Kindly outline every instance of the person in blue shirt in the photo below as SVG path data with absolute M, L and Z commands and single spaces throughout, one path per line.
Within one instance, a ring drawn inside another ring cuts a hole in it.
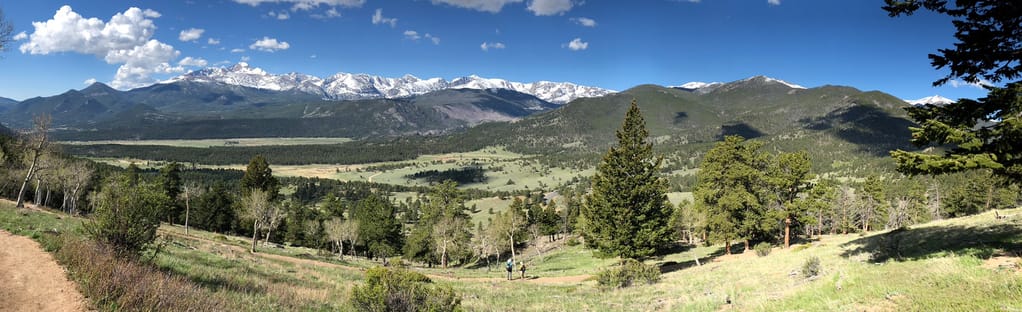
M 509 258 L 506 263 L 506 268 L 508 280 L 512 280 L 513 278 L 514 262 L 513 258 Z

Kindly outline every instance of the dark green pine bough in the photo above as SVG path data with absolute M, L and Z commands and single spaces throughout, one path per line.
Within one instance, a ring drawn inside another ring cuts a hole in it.
M 663 158 L 654 156 L 651 143 L 646 141 L 649 135 L 637 104 L 633 101 L 621 127 L 616 133 L 619 142 L 605 154 L 592 179 L 592 193 L 585 198 L 580 217 L 582 233 L 587 245 L 604 253 L 625 258 L 642 258 L 651 256 L 669 247 L 671 236 L 669 225 L 672 208 L 668 203 L 666 195 L 668 184 L 659 174 Z
M 1022 73 L 1022 5 L 1016 0 L 981 1 L 977 0 L 958 0 L 951 3 L 946 0 L 915 0 L 903 1 L 887 0 L 883 8 L 893 17 L 912 14 L 921 8 L 952 17 L 956 31 L 954 48 L 939 49 L 937 54 L 930 54 L 931 64 L 937 69 L 947 68 L 950 74 L 934 82 L 935 87 L 959 78 L 966 82 L 984 84 L 989 91 L 987 96 L 978 100 L 963 99 L 948 105 L 929 105 L 907 108 L 908 113 L 920 126 L 912 128 L 912 143 L 919 147 L 936 146 L 947 147 L 943 154 L 897 150 L 890 152 L 901 172 L 911 174 L 938 174 L 980 169 L 986 169 L 1013 182 L 1022 182 L 1022 81 L 1018 81 Z M 989 85 L 1011 80 L 1002 87 Z

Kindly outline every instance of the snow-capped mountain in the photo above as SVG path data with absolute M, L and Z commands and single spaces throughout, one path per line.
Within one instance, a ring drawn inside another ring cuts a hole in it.
M 187 73 L 164 82 L 169 83 L 177 81 L 212 82 L 278 91 L 299 91 L 318 95 L 328 99 L 343 100 L 382 98 L 397 98 L 413 96 L 446 89 L 507 89 L 532 95 L 552 103 L 563 104 L 577 98 L 603 96 L 616 91 L 588 86 L 582 86 L 567 82 L 556 82 L 542 81 L 531 83 L 513 82 L 501 79 L 485 78 L 473 75 L 454 79 L 450 81 L 440 78 L 421 79 L 410 74 L 399 78 L 390 78 L 366 74 L 338 73 L 326 78 L 297 73 L 275 75 L 242 62 L 230 67 L 213 67 Z
M 678 86 L 674 86 L 673 88 L 680 89 L 700 94 L 705 94 L 723 87 L 726 88 L 732 88 L 744 85 L 752 84 L 761 85 L 782 85 L 788 88 L 795 89 L 806 89 L 805 87 L 782 80 L 764 76 L 755 76 L 736 81 L 726 83 L 718 82 L 706 82 L 696 81 L 688 82 Z
M 706 82 L 692 81 L 694 82 L 689 82 L 675 87 L 675 88 L 688 89 L 692 90 L 705 88 L 718 86 L 724 83 L 719 82 L 712 82 L 708 83 Z
M 948 104 L 955 103 L 955 101 L 938 95 L 926 97 L 920 99 L 914 100 L 903 100 L 912 105 L 923 105 L 927 104 L 944 105 Z

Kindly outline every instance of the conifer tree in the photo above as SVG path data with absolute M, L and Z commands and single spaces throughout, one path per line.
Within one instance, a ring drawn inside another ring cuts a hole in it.
M 748 250 L 748 241 L 756 231 L 763 214 L 763 195 L 766 185 L 765 172 L 768 163 L 766 155 L 759 150 L 763 143 L 756 141 L 747 141 L 739 136 L 727 136 L 723 142 L 719 142 L 705 156 L 698 175 L 699 182 L 694 194 L 697 204 L 706 215 L 706 226 L 711 240 L 725 242 L 725 253 L 730 254 L 730 243 L 740 239 L 746 240 L 746 250 Z
M 586 197 L 580 216 L 583 235 L 587 245 L 608 254 L 629 258 L 639 258 L 648 257 L 668 247 L 672 234 L 668 223 L 673 210 L 666 197 L 667 181 L 659 176 L 662 158 L 654 156 L 651 143 L 646 141 L 649 135 L 637 104 L 634 100 L 626 115 L 622 126 L 616 133 L 619 142 L 605 154 L 592 179 L 592 192 Z
M 272 174 L 272 170 L 265 158 L 261 155 L 255 155 L 250 161 L 241 180 L 242 194 L 247 195 L 250 191 L 258 189 L 266 192 L 270 201 L 276 200 L 278 195 L 278 180 Z
M 920 126 L 911 128 L 913 144 L 920 147 L 949 147 L 937 153 L 896 150 L 891 152 L 900 172 L 908 174 L 938 174 L 986 169 L 1013 182 L 1022 182 L 1022 144 L 1017 144 L 1022 138 L 1022 81 L 1018 80 L 1022 75 L 1022 24 L 1018 21 L 1022 13 L 1022 6 L 1015 0 L 965 1 L 928 0 L 886 0 L 883 8 L 893 17 L 912 14 L 921 9 L 950 17 L 956 30 L 954 47 L 940 49 L 929 57 L 934 68 L 946 70 L 946 76 L 932 83 L 937 86 L 960 79 L 970 83 L 983 85 L 989 92 L 987 96 L 977 100 L 965 99 L 946 105 L 925 105 L 905 108 L 909 114 Z M 1004 86 L 994 86 L 1003 81 Z

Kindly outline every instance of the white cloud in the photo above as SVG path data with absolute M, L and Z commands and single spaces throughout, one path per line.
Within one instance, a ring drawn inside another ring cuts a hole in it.
M 17 41 L 28 39 L 28 36 L 26 32 L 22 31 L 14 36 L 13 38 L 12 36 L 12 40 Z
M 218 39 L 212 38 L 208 38 L 207 43 L 207 44 L 212 45 L 216 45 L 220 44 L 220 40 Z
M 572 0 L 532 0 L 526 8 L 538 16 L 546 16 L 562 14 L 570 10 L 573 6 Z
M 585 50 L 587 49 L 589 44 L 588 42 L 583 42 L 580 38 L 576 38 L 569 42 L 564 45 L 570 50 L 575 51 Z
M 416 31 L 412 30 L 407 30 L 403 33 L 406 39 L 415 40 L 417 40 L 421 38 L 421 36 Z
M 171 66 L 170 62 L 178 57 L 180 53 L 171 46 L 152 39 L 156 26 L 150 18 L 160 17 L 159 12 L 132 7 L 111 17 L 109 21 L 104 21 L 97 18 L 85 18 L 77 13 L 69 6 L 65 5 L 58 9 L 50 20 L 32 23 L 34 31 L 26 36 L 29 41 L 19 47 L 20 52 L 36 55 L 45 55 L 53 53 L 70 52 L 94 55 L 103 59 L 109 64 L 121 64 L 110 85 L 121 90 L 148 85 L 156 81 L 151 75 L 181 72 L 183 68 Z
M 311 60 L 312 59 L 316 59 L 318 56 L 315 54 L 311 54 L 313 55 L 310 55 Z
M 377 24 L 389 24 L 392 28 L 395 27 L 398 19 L 396 18 L 387 18 L 382 15 L 382 9 L 377 9 L 372 17 L 372 24 L 376 25 Z
M 250 57 L 248 56 L 242 56 L 240 59 L 241 62 L 248 62 L 250 59 Z
M 968 87 L 972 87 L 980 89 L 984 89 L 984 86 L 991 86 L 992 84 L 991 82 L 985 79 L 980 79 L 978 82 L 972 83 L 961 80 L 955 79 L 957 80 L 950 80 L 949 83 L 953 88 Z
M 289 48 L 290 44 L 284 41 L 278 41 L 277 39 L 264 36 L 262 39 L 258 40 L 249 46 L 249 49 L 262 51 L 267 52 L 273 52 L 281 50 L 285 50 Z
M 290 18 L 290 16 L 288 12 L 284 11 L 282 11 L 278 13 L 273 11 L 271 11 L 267 14 L 271 17 L 273 17 L 279 20 L 286 20 Z
M 779 0 L 767 0 L 768 4 L 773 5 L 780 5 L 781 3 L 781 1 Z
M 335 7 L 339 6 L 344 7 L 361 7 L 365 2 L 365 0 L 234 0 L 234 2 L 253 6 L 257 6 L 264 3 L 288 3 L 292 4 L 292 11 L 305 10 L 309 10 L 321 6 L 326 6 Z
M 181 60 L 178 63 L 179 66 L 204 67 L 207 65 L 207 61 L 201 58 L 186 57 Z
M 322 14 L 311 14 L 310 16 L 314 18 L 320 19 L 324 19 L 340 17 L 341 13 L 335 8 L 330 8 Z
M 575 18 L 571 18 L 570 20 L 580 25 L 587 27 L 595 27 L 597 26 L 597 22 L 593 19 L 584 17 L 579 17 Z
M 201 37 L 205 30 L 204 29 L 190 28 L 189 29 L 183 30 L 179 33 L 179 40 L 184 42 L 197 40 Z
M 457 7 L 476 10 L 485 12 L 496 13 L 500 12 L 505 5 L 512 3 L 519 3 L 524 0 L 432 0 L 432 4 L 445 4 Z
M 432 35 L 430 33 L 426 33 L 424 37 L 430 40 L 431 40 L 434 45 L 439 45 L 440 43 L 440 38 Z
M 246 51 L 245 49 L 239 48 L 235 48 L 230 51 L 232 53 L 242 53 Z
M 89 78 L 84 81 L 83 84 L 87 86 L 91 85 L 97 82 L 97 79 L 93 78 Z
M 506 47 L 503 43 L 499 42 L 492 43 L 484 42 L 480 45 L 481 50 L 484 51 L 488 51 L 491 49 L 505 49 Z

